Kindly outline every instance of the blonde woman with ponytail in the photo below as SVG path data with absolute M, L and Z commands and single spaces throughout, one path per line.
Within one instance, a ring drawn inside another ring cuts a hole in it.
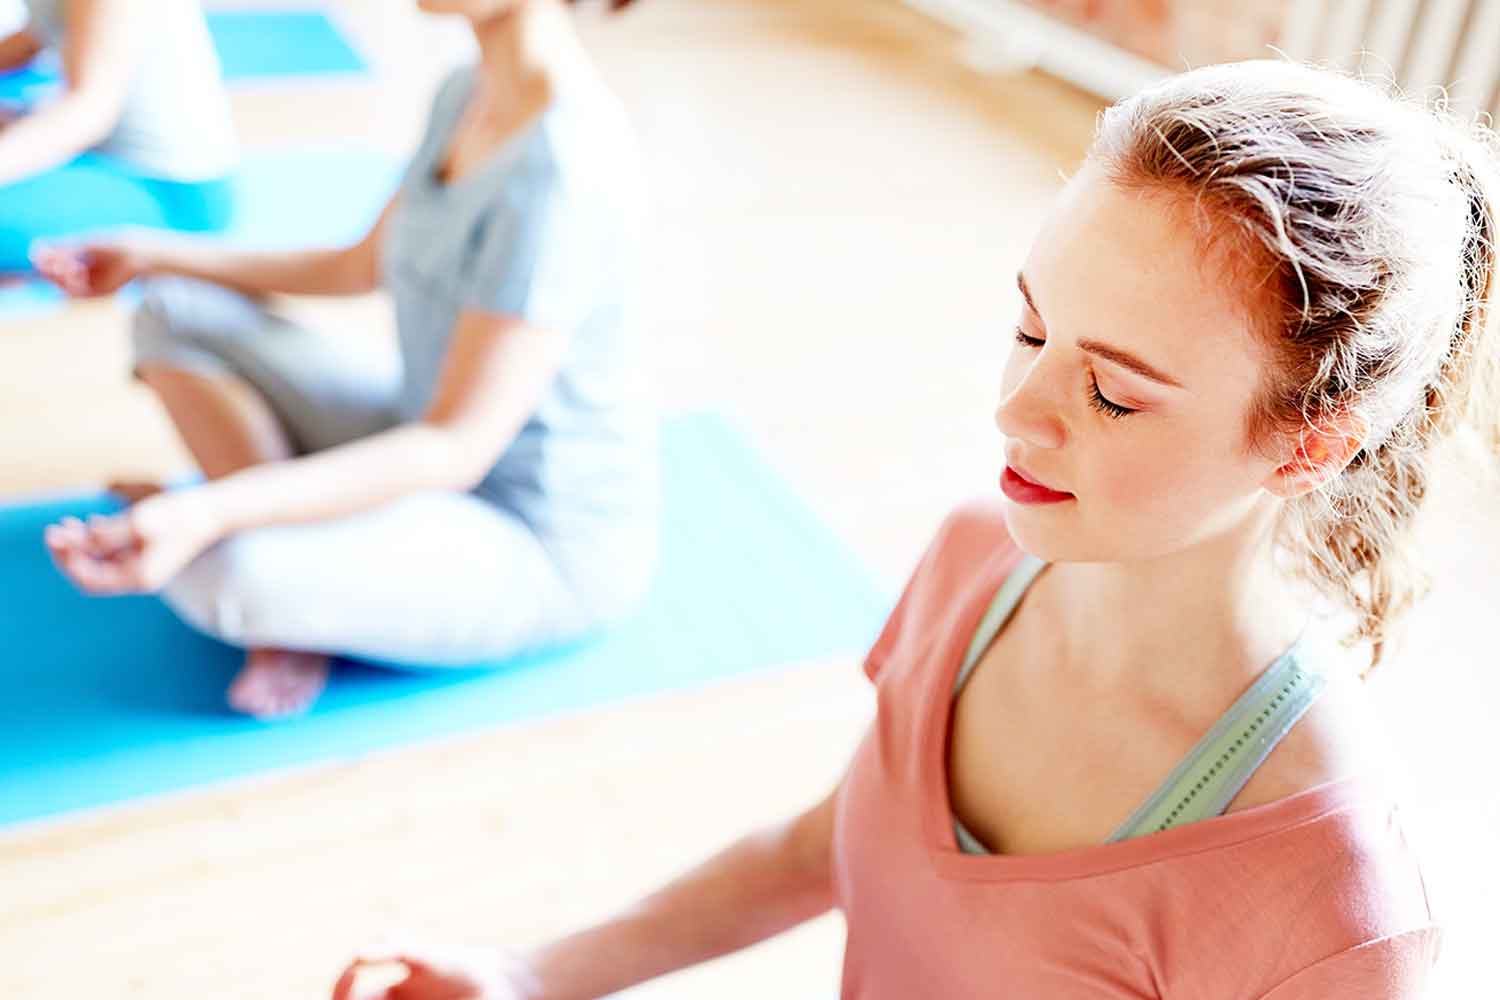
M 1446 445 L 1464 434 L 1500 451 L 1499 342 L 1491 323 L 1497 208 L 1492 137 L 1334 72 L 1269 60 L 1211 67 L 1176 76 L 1104 112 L 1087 162 L 1067 184 L 1020 270 L 1021 315 L 995 327 L 1014 339 L 996 418 L 1007 460 L 995 495 L 964 504 L 943 523 L 864 664 L 878 692 L 877 717 L 838 788 L 807 813 L 749 836 L 617 917 L 524 956 L 415 952 L 368 958 L 400 962 L 408 978 L 379 996 L 402 1000 L 602 997 L 657 975 L 744 947 L 837 906 L 847 919 L 844 1000 L 1417 1000 L 1440 949 L 1440 927 L 1382 774 L 1377 726 L 1357 676 L 1386 658 L 1400 616 L 1423 592 L 1411 532 Z M 355 998 L 362 961 L 345 972 L 335 996 Z

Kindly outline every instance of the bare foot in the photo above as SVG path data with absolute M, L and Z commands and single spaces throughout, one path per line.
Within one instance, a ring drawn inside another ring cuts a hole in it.
M 107 486 L 107 491 L 129 504 L 133 504 L 162 492 L 166 489 L 161 484 L 154 482 L 125 480 L 110 482 Z
M 274 720 L 302 714 L 310 708 L 325 687 L 329 672 L 329 658 L 320 654 L 270 649 L 260 649 L 249 652 L 245 665 L 228 690 L 227 701 L 234 709 L 262 720 Z

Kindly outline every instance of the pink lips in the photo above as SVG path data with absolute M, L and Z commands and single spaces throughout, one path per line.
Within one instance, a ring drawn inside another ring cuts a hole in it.
M 1050 504 L 1075 499 L 1072 494 L 1054 490 L 1030 480 L 1008 464 L 1001 478 L 1000 485 L 1006 496 L 1015 502 L 1023 504 Z

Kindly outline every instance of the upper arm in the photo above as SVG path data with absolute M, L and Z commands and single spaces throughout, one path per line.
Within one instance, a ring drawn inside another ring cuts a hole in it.
M 603 220 L 589 216 L 567 200 L 553 177 L 522 192 L 512 191 L 484 220 L 455 291 L 462 312 L 452 335 L 427 421 L 456 431 L 484 469 L 495 462 L 538 405 L 562 364 L 569 342 L 598 303 L 597 233 L 607 228 Z
M 837 803 L 842 787 L 842 782 L 818 804 L 761 835 L 770 839 L 765 843 L 774 859 L 782 897 L 788 905 L 788 924 L 807 919 L 827 910 L 833 903 L 834 886 L 833 867 L 833 838 Z
M 149 28 L 149 5 L 131 0 L 67 0 L 62 59 L 70 93 L 87 101 L 99 116 L 101 129 L 108 131 L 117 119 L 139 59 L 142 39 Z
M 1423 1000 L 1429 972 L 1436 960 L 1441 938 L 1437 927 L 1429 926 L 1370 941 L 1334 954 L 1290 976 L 1262 996 L 1260 1000 Z
M 567 335 L 582 325 L 599 300 L 605 273 L 603 255 L 616 229 L 611 206 L 570 189 L 558 164 L 534 166 L 510 180 L 485 217 L 463 276 L 459 294 L 464 307 L 513 317 Z
M 540 404 L 544 394 L 563 363 L 569 343 L 599 307 L 604 290 L 603 249 L 616 233 L 611 207 L 594 198 L 580 199 L 568 186 L 558 163 L 533 163 L 505 182 L 474 230 L 453 292 L 461 311 L 448 347 L 437 389 L 426 420 L 456 431 L 481 468 L 492 465 Z
M 809 880 L 831 888 L 832 868 L 832 841 L 837 803 L 842 787 L 842 781 L 825 799 L 798 817 L 792 825 L 791 849 L 798 868 L 809 876 Z
M 538 405 L 561 364 L 567 341 L 561 333 L 533 325 L 518 317 L 470 310 L 462 313 L 454 330 L 425 421 L 452 433 L 472 477 L 477 481 L 505 450 Z

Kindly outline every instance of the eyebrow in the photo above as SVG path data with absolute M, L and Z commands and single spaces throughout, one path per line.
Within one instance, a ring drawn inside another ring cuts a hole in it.
M 1078 342 L 1079 349 L 1089 354 L 1102 358 L 1152 381 L 1180 389 L 1186 388 L 1179 381 L 1125 350 L 1094 339 L 1083 339 Z M 1018 272 L 1017 277 L 1018 286 L 1031 312 L 1040 318 L 1041 315 L 1033 300 L 1023 274 Z

